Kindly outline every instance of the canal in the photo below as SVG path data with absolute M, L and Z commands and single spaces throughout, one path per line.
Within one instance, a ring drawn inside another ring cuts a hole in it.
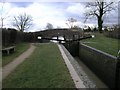
M 109 88 L 104 84 L 106 83 L 103 83 L 91 70 L 78 58 L 80 57 L 74 57 L 74 58 L 78 63 L 78 64 L 88 77 L 90 80 L 94 82 L 95 85 L 96 83 L 96 87 L 99 88 Z

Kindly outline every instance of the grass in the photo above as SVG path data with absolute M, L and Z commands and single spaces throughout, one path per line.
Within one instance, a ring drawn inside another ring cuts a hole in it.
M 17 67 L 15 71 L 8 76 L 4 81 L 3 79 L 3 88 L 75 88 L 74 84 L 69 73 L 67 68 L 65 64 L 58 48 L 57 45 L 53 44 L 41 44 L 43 45 L 38 45 L 36 49 L 32 55 L 28 58 L 22 64 Z
M 16 44 L 15 51 L 13 54 L 7 55 L 2 57 L 2 66 L 4 66 L 9 63 L 21 54 L 28 49 L 30 45 L 28 44 L 30 43 L 18 43 L 20 44 Z
M 102 34 L 98 33 L 95 33 L 96 38 L 95 36 L 95 38 L 85 39 L 87 40 L 82 40 L 81 42 L 86 44 L 87 45 L 91 46 L 92 47 L 100 50 L 115 56 L 117 56 L 118 50 L 118 45 L 119 47 L 118 43 L 120 40 L 106 37 Z M 85 43 L 85 42 L 89 42 L 90 43 Z

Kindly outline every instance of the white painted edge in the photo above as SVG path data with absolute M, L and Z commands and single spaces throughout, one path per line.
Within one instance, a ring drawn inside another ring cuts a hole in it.
M 62 56 L 65 62 L 65 64 L 66 64 L 71 76 L 76 87 L 77 88 L 86 88 L 84 84 L 83 83 L 83 82 L 80 78 L 72 65 L 69 60 L 62 48 L 60 44 L 57 44 L 61 53 Z

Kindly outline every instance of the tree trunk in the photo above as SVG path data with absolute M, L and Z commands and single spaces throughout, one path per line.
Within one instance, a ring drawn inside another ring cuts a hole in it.
M 103 21 L 102 16 L 103 18 L 103 10 L 104 2 L 102 2 L 101 5 L 99 13 L 100 13 L 99 17 L 98 18 L 98 24 L 99 32 L 102 33 Z
M 103 22 L 102 17 L 101 15 L 99 18 L 98 16 L 98 29 L 101 34 L 102 32 Z

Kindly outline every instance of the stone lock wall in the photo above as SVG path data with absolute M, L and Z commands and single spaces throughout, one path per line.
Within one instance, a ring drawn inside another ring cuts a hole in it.
M 116 67 L 117 61 L 117 57 L 115 57 L 106 53 L 105 53 L 101 51 L 88 46 L 83 44 L 80 44 L 79 47 L 79 56 L 80 60 L 82 60 L 95 74 L 99 77 L 100 77 L 101 80 L 107 85 L 111 88 L 115 88 L 116 84 L 116 69 L 117 65 Z

